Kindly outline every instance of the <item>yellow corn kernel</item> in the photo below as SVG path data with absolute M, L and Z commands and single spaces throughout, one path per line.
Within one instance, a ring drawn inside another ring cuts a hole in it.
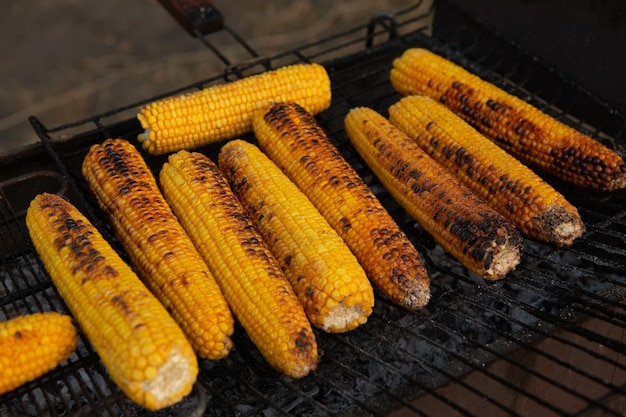
M 390 193 L 405 209 L 414 218 L 435 238 L 443 248 L 471 271 L 488 279 L 500 279 L 516 267 L 520 260 L 521 236 L 518 230 L 505 218 L 480 199 L 423 151 L 418 145 L 382 116 L 373 110 L 366 108 L 351 109 L 345 119 L 346 131 L 355 148 Z
M 200 153 L 183 150 L 169 156 L 168 161 L 164 164 L 159 176 L 164 195 L 211 270 L 234 314 L 267 362 L 279 372 L 293 378 L 301 378 L 316 369 L 318 358 L 317 343 L 311 325 L 294 291 L 277 262 L 214 162 Z
M 70 316 L 53 312 L 45 312 L 43 313 L 34 313 L 16 317 L 0 323 L 0 394 L 10 391 L 41 376 L 69 358 L 76 347 L 78 341 L 77 332 Z
M 528 165 L 540 167 L 544 171 L 577 185 L 594 189 L 610 191 L 626 187 L 626 164 L 620 155 L 592 138 L 558 121 L 526 102 L 483 80 L 459 66 L 440 56 L 422 48 L 413 48 L 405 51 L 402 56 L 394 61 L 390 76 L 393 87 L 403 95 L 423 94 L 441 102 L 498 145 Z
M 167 309 L 185 333 L 199 356 L 206 359 L 220 359 L 228 354 L 232 346 L 231 336 L 234 329 L 234 320 L 227 303 L 211 272 L 171 210 L 161 193 L 153 175 L 135 146 L 123 139 L 109 139 L 100 144 L 92 145 L 83 162 L 82 171 L 90 189 L 95 195 L 101 208 L 107 215 L 116 237 L 120 240 L 139 276 Z
M 373 289 L 364 271 L 345 243 L 310 201 L 258 147 L 242 140 L 234 140 L 223 146 L 218 157 L 219 167 L 284 271 L 313 325 L 328 332 L 346 332 L 366 322 L 374 304 Z
M 190 392 L 198 374 L 197 357 L 183 332 L 161 304 L 148 290 L 133 271 L 119 256 L 91 223 L 70 203 L 57 195 L 42 193 L 35 197 L 27 210 L 26 224 L 34 246 L 59 293 L 98 354 L 113 380 L 130 399 L 150 410 L 157 410 L 176 403 Z M 151 353 L 149 366 L 145 360 L 147 351 Z
M 331 99 L 330 79 L 324 67 L 318 64 L 296 64 L 259 74 L 246 77 L 233 82 L 210 86 L 202 90 L 159 100 L 142 107 L 137 117 L 145 131 L 138 136 L 139 140 L 147 151 L 153 154 L 161 154 L 186 149 L 192 149 L 212 143 L 236 137 L 250 132 L 252 116 L 255 110 L 271 102 L 292 100 L 298 102 L 310 112 L 316 114 L 329 107 Z
M 520 231 L 528 237 L 562 246 L 572 244 L 574 240 L 582 235 L 584 226 L 577 209 L 550 185 L 518 160 L 500 148 L 466 123 L 443 105 L 428 96 L 406 96 L 389 108 L 389 120 L 411 138 L 435 160 L 450 171 L 453 175 L 480 197 L 515 224 Z
M 265 152 L 307 196 L 329 223 L 344 240 L 359 261 L 373 285 L 392 302 L 410 309 L 420 308 L 427 304 L 430 296 L 430 283 L 426 269 L 420 254 L 369 188 L 343 157 L 311 115 L 296 103 L 277 103 L 269 108 L 258 112 L 253 121 L 253 129 L 261 147 Z

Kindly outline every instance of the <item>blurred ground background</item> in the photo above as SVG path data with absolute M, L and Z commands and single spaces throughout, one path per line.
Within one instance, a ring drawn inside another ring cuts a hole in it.
M 0 43 L 0 54 L 3 58 L 0 67 L 0 153 L 38 140 L 27 119 L 31 115 L 37 116 L 46 126 L 51 127 L 74 121 L 163 93 L 218 74 L 224 66 L 201 42 L 187 34 L 156 0 L 117 0 L 95 1 L 71 0 L 3 0 L 3 11 L 0 15 L 0 23 L 3 33 Z M 401 11 L 417 0 L 231 0 L 217 0 L 212 3 L 224 16 L 224 21 L 246 40 L 262 55 L 270 55 L 341 32 L 368 21 L 375 11 L 384 9 Z M 217 45 L 228 53 L 230 45 Z M 228 58 L 237 63 L 237 55 Z

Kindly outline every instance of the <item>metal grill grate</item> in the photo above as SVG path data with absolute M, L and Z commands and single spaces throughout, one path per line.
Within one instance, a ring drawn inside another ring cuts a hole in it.
M 161 413 L 149 413 L 131 404 L 114 386 L 84 338 L 70 361 L 42 378 L 0 397 L 0 416 L 61 415 L 141 416 L 146 415 L 246 416 L 399 415 L 404 411 L 423 416 L 456 415 L 592 415 L 619 416 L 626 410 L 626 336 L 623 329 L 626 323 L 626 195 L 623 191 L 608 195 L 580 191 L 548 176 L 548 180 L 579 208 L 587 227 L 586 235 L 569 249 L 561 250 L 526 239 L 521 266 L 502 281 L 489 283 L 471 274 L 446 254 L 388 195 L 351 147 L 343 129 L 343 118 L 350 107 L 364 105 L 386 114 L 386 108 L 398 98 L 387 80 L 392 60 L 409 46 L 426 46 L 454 60 L 557 117 L 623 151 L 625 119 L 566 82 L 527 55 L 467 20 L 455 20 L 461 37 L 444 30 L 444 40 L 430 36 L 419 7 L 393 15 L 380 14 L 372 23 L 320 42 L 228 70 L 228 78 L 300 60 L 323 62 L 332 78 L 333 106 L 317 118 L 330 137 L 371 187 L 427 259 L 432 281 L 432 302 L 421 312 L 404 311 L 377 298 L 375 311 L 366 325 L 342 335 L 317 334 L 322 355 L 318 371 L 300 381 L 276 376 L 240 328 L 234 335 L 236 350 L 219 362 L 202 361 L 198 384 L 189 399 Z M 80 163 L 90 145 L 111 136 L 134 139 L 141 129 L 134 117 L 122 117 L 142 103 L 136 103 L 92 118 L 50 129 L 32 117 L 33 126 L 42 139 L 45 169 L 33 168 L 30 173 L 0 183 L 2 262 L 0 269 L 0 319 L 31 311 L 50 310 L 67 311 L 32 251 L 23 223 L 24 209 L 36 192 L 49 191 L 67 195 L 117 246 L 80 173 Z M 19 158 L 0 161 L 6 173 L 24 162 Z M 145 156 L 150 166 L 157 171 L 166 157 Z M 220 75 L 187 88 L 197 88 L 224 80 Z M 215 157 L 217 146 L 200 150 Z M 583 113 L 581 103 L 591 108 Z

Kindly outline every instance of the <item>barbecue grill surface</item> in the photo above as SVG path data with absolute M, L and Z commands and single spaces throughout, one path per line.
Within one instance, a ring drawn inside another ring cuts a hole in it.
M 244 65 L 179 91 L 189 90 L 301 60 L 324 63 L 332 79 L 333 101 L 331 108 L 318 116 L 318 120 L 346 158 L 363 177 L 426 258 L 432 281 L 432 301 L 423 311 L 407 312 L 377 296 L 375 311 L 366 325 L 346 334 L 333 335 L 317 332 L 322 357 L 317 372 L 301 380 L 286 379 L 270 369 L 240 327 L 234 335 L 236 349 L 226 358 L 216 362 L 200 361 L 201 373 L 193 393 L 181 403 L 157 413 L 149 413 L 128 401 L 108 378 L 106 371 L 84 337 L 69 361 L 40 378 L 0 397 L 0 416 L 136 416 L 151 415 L 260 416 L 387 415 L 399 409 L 422 415 L 622 415 L 626 409 L 626 362 L 621 354 L 625 349 L 626 194 L 622 191 L 609 194 L 584 191 L 539 173 L 578 207 L 588 230 L 570 249 L 560 249 L 526 239 L 522 264 L 503 281 L 487 282 L 472 274 L 441 250 L 429 235 L 396 204 L 353 150 L 343 129 L 343 117 L 353 106 L 368 106 L 386 115 L 386 108 L 399 98 L 387 81 L 392 60 L 409 47 L 424 46 L 438 52 L 624 154 L 625 117 L 467 17 L 446 7 L 446 16 L 436 16 L 434 35 L 427 23 L 433 11 L 418 7 L 395 14 L 381 13 L 368 24 L 314 44 Z M 62 193 L 85 213 L 121 253 L 79 170 L 88 146 L 114 136 L 134 141 L 141 129 L 134 116 L 139 102 L 91 118 L 48 129 L 36 118 L 30 119 L 42 142 L 0 158 L 0 255 L 0 319 L 41 310 L 67 311 L 34 253 L 24 223 L 25 208 L 35 195 L 43 191 Z M 166 158 L 144 155 L 151 168 L 157 171 Z M 219 146 L 210 146 L 199 150 L 214 158 Z

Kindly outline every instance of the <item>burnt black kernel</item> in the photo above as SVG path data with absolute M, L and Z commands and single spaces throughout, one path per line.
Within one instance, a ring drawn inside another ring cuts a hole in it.
M 474 260 L 481 260 L 485 257 L 486 251 L 485 249 L 480 247 L 476 247 L 471 251 L 471 255 Z
M 415 169 L 411 169 L 407 174 L 410 178 L 412 178 L 416 179 L 420 178 L 423 174 Z
M 491 252 L 486 252 L 484 258 L 484 269 L 488 269 L 490 268 L 493 261 L 493 253 Z
M 481 121 L 482 124 L 490 128 L 493 126 L 493 120 L 486 116 L 483 116 L 480 121 Z

